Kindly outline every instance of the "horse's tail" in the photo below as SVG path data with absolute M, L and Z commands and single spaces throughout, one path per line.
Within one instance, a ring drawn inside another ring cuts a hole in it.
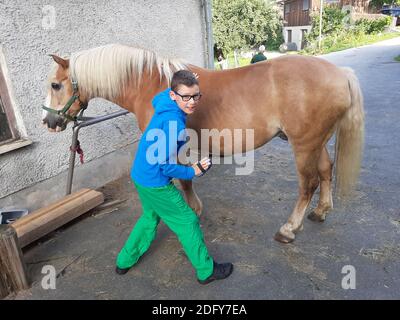
M 345 113 L 343 117 L 339 121 L 336 134 L 335 155 L 336 168 L 335 172 L 336 180 L 336 192 L 338 196 L 344 198 L 349 195 L 354 188 L 358 178 L 361 164 L 364 140 L 364 115 L 363 98 L 359 82 L 352 69 L 348 68 L 342 68 L 348 79 L 351 102 L 349 109 Z

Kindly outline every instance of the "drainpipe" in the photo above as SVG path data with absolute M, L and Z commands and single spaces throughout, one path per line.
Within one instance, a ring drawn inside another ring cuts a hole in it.
M 213 50 L 214 44 L 212 26 L 212 0 L 202 0 L 202 5 L 204 13 L 206 30 L 206 39 L 207 51 L 206 56 L 207 54 L 206 63 L 206 67 L 210 69 L 214 69 L 214 48 Z

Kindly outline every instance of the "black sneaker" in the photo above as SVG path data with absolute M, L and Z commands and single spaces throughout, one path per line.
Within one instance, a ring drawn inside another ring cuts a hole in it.
M 214 263 L 214 268 L 213 272 L 209 277 L 204 280 L 198 280 L 199 283 L 204 285 L 209 283 L 215 280 L 219 280 L 227 278 L 233 271 L 233 264 L 231 263 L 225 263 L 219 264 L 215 262 Z
M 126 274 L 130 269 L 131 268 L 120 268 L 117 266 L 115 270 L 117 274 L 122 275 Z

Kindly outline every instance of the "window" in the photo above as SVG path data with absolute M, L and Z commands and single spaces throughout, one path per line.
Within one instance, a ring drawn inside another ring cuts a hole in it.
M 3 104 L 0 95 L 0 143 L 12 139 L 12 135 L 8 122 L 7 116 L 5 112 Z
M 28 145 L 32 143 L 29 139 L 23 138 L 18 129 L 14 111 L 11 100 L 4 70 L 5 70 L 5 60 L 0 47 L 0 154 L 14 150 Z
M 287 41 L 288 43 L 292 42 L 292 30 L 287 30 Z
M 8 105 L 7 106 L 8 101 L 7 96 L 7 90 L 1 69 L 0 65 L 0 145 L 6 143 L 15 138 L 17 138 L 12 126 L 11 116 L 7 109 Z
M 286 14 L 290 13 L 290 3 L 286 3 L 284 6 L 284 13 Z
M 309 10 L 309 0 L 303 0 L 303 11 Z

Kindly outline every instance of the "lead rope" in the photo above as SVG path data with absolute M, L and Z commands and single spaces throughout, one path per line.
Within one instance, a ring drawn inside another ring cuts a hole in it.
M 80 142 L 81 141 L 77 140 L 77 144 L 75 148 L 74 149 L 71 145 L 70 147 L 70 151 L 75 152 L 79 154 L 81 164 L 85 163 L 84 162 L 84 155 L 83 151 L 80 146 Z

